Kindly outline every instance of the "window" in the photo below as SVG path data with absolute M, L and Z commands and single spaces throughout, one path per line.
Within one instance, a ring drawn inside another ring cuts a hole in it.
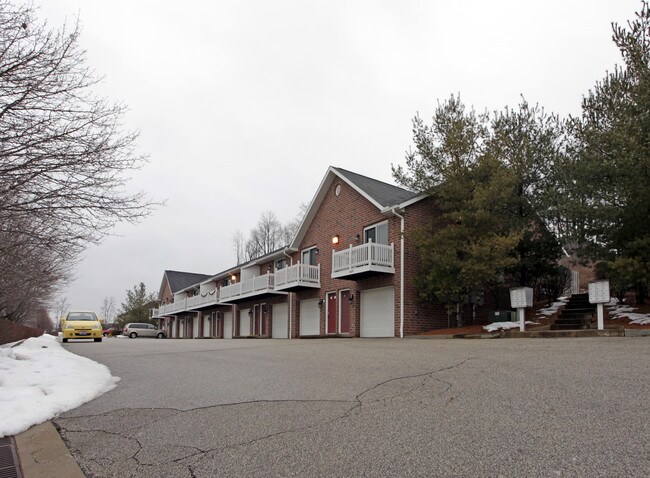
M 364 230 L 364 242 L 370 242 L 382 244 L 388 244 L 388 222 L 386 221 L 369 227 Z
M 317 247 L 313 247 L 302 251 L 302 263 L 308 265 L 317 265 L 317 261 L 316 257 L 317 253 Z
M 283 259 L 276 260 L 275 265 L 275 271 L 280 270 L 286 267 L 286 259 L 282 258 Z

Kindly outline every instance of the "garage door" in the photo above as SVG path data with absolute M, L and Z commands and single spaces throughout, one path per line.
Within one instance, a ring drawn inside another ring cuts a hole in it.
M 180 338 L 184 338 L 185 336 L 185 328 L 186 324 L 185 323 L 185 319 L 180 319 L 179 323 L 179 327 L 178 332 L 179 333 L 178 337 Z
M 251 309 L 242 309 L 239 313 L 239 323 L 240 327 L 239 334 L 241 336 L 246 336 L 250 335 L 250 318 L 249 313 Z
M 320 310 L 318 307 L 318 299 L 311 299 L 307 300 L 300 301 L 300 336 L 319 335 L 320 333 Z
M 211 326 L 210 315 L 204 315 L 203 318 L 203 333 L 202 337 L 211 337 L 212 335 Z
M 367 290 L 361 292 L 361 320 L 360 333 L 361 337 L 392 337 L 395 335 L 394 328 L 394 287 L 387 287 Z
M 227 311 L 229 312 L 224 312 L 224 338 L 227 339 L 231 339 L 233 330 L 232 311 Z
M 190 319 L 192 322 L 192 338 L 200 338 L 199 334 L 200 318 L 198 317 L 194 317 Z
M 272 310 L 272 338 L 288 338 L 288 304 L 274 304 Z

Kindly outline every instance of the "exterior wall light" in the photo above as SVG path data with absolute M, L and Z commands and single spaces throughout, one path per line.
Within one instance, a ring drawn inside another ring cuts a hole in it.
M 354 295 L 352 294 L 350 294 L 348 298 L 348 301 L 351 303 L 353 303 L 354 299 Z
M 322 308 L 324 300 L 323 299 L 319 299 L 318 302 L 318 307 L 321 308 Z
M 337 245 L 339 242 L 339 237 L 340 236 L 336 235 L 332 237 L 331 241 L 333 245 Z
M 233 274 L 231 277 L 231 281 L 234 282 L 236 281 L 236 276 Z

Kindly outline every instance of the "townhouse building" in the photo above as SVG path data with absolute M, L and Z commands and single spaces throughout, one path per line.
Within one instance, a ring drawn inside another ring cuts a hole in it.
M 290 338 L 321 336 L 377 337 L 400 337 L 448 325 L 447 313 L 443 305 L 420 302 L 414 280 L 419 271 L 418 255 L 411 234 L 436 216 L 436 208 L 431 197 L 411 191 L 336 167 L 330 167 L 323 178 L 291 244 L 264 256 L 212 275 L 166 271 L 161 286 L 160 307 L 151 312 L 171 337 L 200 337 L 233 338 L 239 337 Z

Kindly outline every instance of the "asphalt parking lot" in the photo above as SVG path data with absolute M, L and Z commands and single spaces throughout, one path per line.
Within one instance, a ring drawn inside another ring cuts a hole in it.
M 100 343 L 68 343 L 65 348 L 107 365 L 122 380 L 116 389 L 53 420 L 76 460 L 88 477 L 354 476 L 650 477 L 650 338 L 626 338 L 454 340 L 378 339 L 265 340 L 203 340 L 107 339 Z

